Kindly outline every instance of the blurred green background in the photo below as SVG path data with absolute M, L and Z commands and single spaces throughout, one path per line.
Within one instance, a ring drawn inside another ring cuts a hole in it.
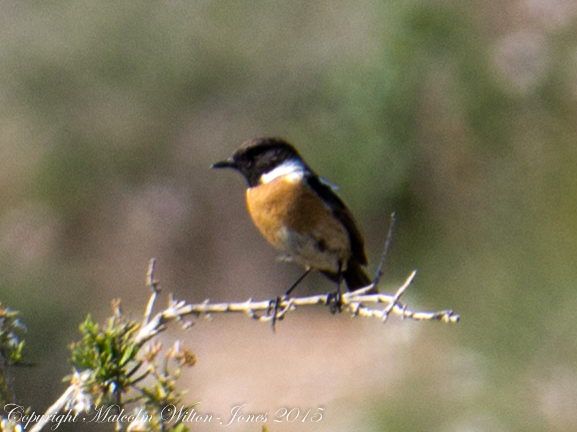
M 275 261 L 275 253 L 253 228 L 244 208 L 244 182 L 237 174 L 211 171 L 209 164 L 227 157 L 244 139 L 277 134 L 294 143 L 316 171 L 337 185 L 364 232 L 373 272 L 385 238 L 390 211 L 396 211 L 398 220 L 385 271 L 384 289 L 393 290 L 414 267 L 420 271 L 405 299 L 413 309 L 454 309 L 463 316 L 458 325 L 390 321 L 385 327 L 374 321 L 330 315 L 325 309 L 288 316 L 274 336 L 268 327 L 239 316 L 218 318 L 194 327 L 185 335 L 200 361 L 183 382 L 192 401 L 202 401 L 204 410 L 223 416 L 239 401 L 251 412 L 273 411 L 289 403 L 302 409 L 325 407 L 325 419 L 316 425 L 269 424 L 270 430 L 501 431 L 577 431 L 577 58 L 577 6 L 573 0 L 437 1 L 424 0 L 358 1 L 92 1 L 3 1 L 0 9 L 0 302 L 21 311 L 29 330 L 26 337 L 28 358 L 41 366 L 15 372 L 19 400 L 40 413 L 66 388 L 59 380 L 69 371 L 67 343 L 78 338 L 77 326 L 89 311 L 100 321 L 110 314 L 110 299 L 122 298 L 125 312 L 139 317 L 146 303 L 145 273 L 149 257 L 157 256 L 157 275 L 164 290 L 189 301 L 269 298 L 283 292 L 302 269 Z M 316 276 L 300 292 L 326 292 L 333 286 Z M 259 431 L 259 425 L 237 425 L 235 430 Z M 193 430 L 215 430 L 219 425 L 203 425 Z M 111 430 L 107 424 L 93 430 Z

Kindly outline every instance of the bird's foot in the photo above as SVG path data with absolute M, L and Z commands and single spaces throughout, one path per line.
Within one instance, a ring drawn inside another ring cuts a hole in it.
M 282 320 L 283 316 L 281 308 L 281 303 L 287 299 L 286 295 L 282 297 L 277 296 L 276 298 L 269 300 L 269 305 L 267 310 L 267 314 L 271 319 L 271 323 L 272 331 L 276 333 L 276 322 Z
M 342 295 L 340 289 L 336 290 L 327 294 L 327 304 L 329 308 L 329 310 L 331 314 L 335 314 L 337 312 L 342 312 L 342 308 L 343 304 L 342 299 Z

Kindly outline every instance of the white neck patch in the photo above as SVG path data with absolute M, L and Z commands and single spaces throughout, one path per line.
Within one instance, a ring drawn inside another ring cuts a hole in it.
M 298 159 L 290 159 L 285 161 L 280 165 L 268 172 L 263 174 L 260 179 L 260 184 L 265 184 L 277 179 L 277 178 L 284 177 L 289 181 L 293 182 L 297 182 L 301 180 L 304 176 L 305 168 L 303 162 Z

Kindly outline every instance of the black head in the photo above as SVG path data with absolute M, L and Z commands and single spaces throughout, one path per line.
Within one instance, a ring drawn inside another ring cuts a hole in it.
M 232 168 L 237 170 L 243 174 L 251 188 L 259 183 L 261 176 L 277 167 L 287 160 L 294 159 L 302 161 L 302 159 L 294 147 L 282 138 L 274 138 L 267 137 L 253 139 L 245 142 L 239 147 L 229 159 L 213 164 L 211 168 Z

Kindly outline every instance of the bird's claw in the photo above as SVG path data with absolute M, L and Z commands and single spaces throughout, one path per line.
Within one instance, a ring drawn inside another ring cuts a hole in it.
M 279 317 L 280 307 L 282 301 L 286 299 L 286 296 L 281 297 L 277 296 L 277 297 L 269 301 L 269 305 L 267 311 L 267 315 L 271 317 L 271 325 L 273 332 L 276 332 L 276 324 L 277 320 L 282 320 L 282 316 Z
M 340 289 L 336 290 L 327 294 L 327 305 L 329 306 L 329 310 L 331 314 L 335 314 L 337 312 L 341 313 L 343 304 L 342 299 L 342 295 Z

